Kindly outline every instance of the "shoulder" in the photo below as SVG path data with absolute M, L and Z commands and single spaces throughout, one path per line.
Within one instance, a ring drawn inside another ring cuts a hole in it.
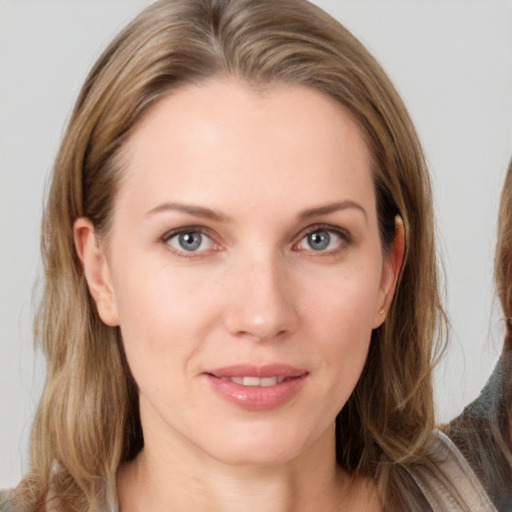
M 436 430 L 432 435 L 429 442 L 426 462 L 410 469 L 411 474 L 430 504 L 433 510 L 449 510 L 455 512 L 470 510 L 474 512 L 497 512 L 480 482 L 463 456 L 449 438 L 441 432 Z

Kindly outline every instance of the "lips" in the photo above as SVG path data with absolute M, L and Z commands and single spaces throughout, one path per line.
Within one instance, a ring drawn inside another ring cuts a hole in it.
M 203 374 L 217 395 L 231 403 L 246 410 L 259 411 L 281 407 L 291 400 L 300 392 L 308 377 L 308 371 L 290 366 L 279 364 L 275 364 L 258 367 L 251 365 L 240 365 L 210 370 Z

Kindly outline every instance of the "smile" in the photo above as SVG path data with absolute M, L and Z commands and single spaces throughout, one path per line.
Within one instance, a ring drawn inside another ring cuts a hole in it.
M 248 365 L 240 365 L 211 370 L 203 374 L 215 394 L 227 402 L 245 410 L 254 411 L 261 411 L 279 408 L 290 402 L 300 393 L 308 379 L 309 371 L 282 364 L 275 364 L 259 367 Z

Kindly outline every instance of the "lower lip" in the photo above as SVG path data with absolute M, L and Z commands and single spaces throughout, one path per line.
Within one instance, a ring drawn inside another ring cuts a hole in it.
M 271 410 L 282 406 L 293 399 L 300 391 L 304 385 L 307 377 L 307 374 L 291 378 L 284 381 L 273 386 L 244 386 L 231 381 L 223 380 L 210 374 L 204 374 L 213 388 L 222 398 L 239 407 L 247 410 L 256 411 Z

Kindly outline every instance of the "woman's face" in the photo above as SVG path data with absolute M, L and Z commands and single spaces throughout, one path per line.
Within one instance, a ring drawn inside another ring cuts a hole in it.
M 146 446 L 168 446 L 232 464 L 276 464 L 290 461 L 310 450 L 330 450 L 334 445 L 334 419 L 353 391 L 366 359 L 372 330 L 385 320 L 381 309 L 389 306 L 401 258 L 395 242 L 386 256 L 381 250 L 369 153 L 359 129 L 346 110 L 325 95 L 303 86 L 274 85 L 259 91 L 235 81 L 213 79 L 200 85 L 182 87 L 154 106 L 127 142 L 123 173 L 107 243 L 96 245 L 92 228 L 84 219 L 77 222 L 75 229 L 89 284 L 103 321 L 120 327 L 128 361 L 139 389 L 141 414 Z

